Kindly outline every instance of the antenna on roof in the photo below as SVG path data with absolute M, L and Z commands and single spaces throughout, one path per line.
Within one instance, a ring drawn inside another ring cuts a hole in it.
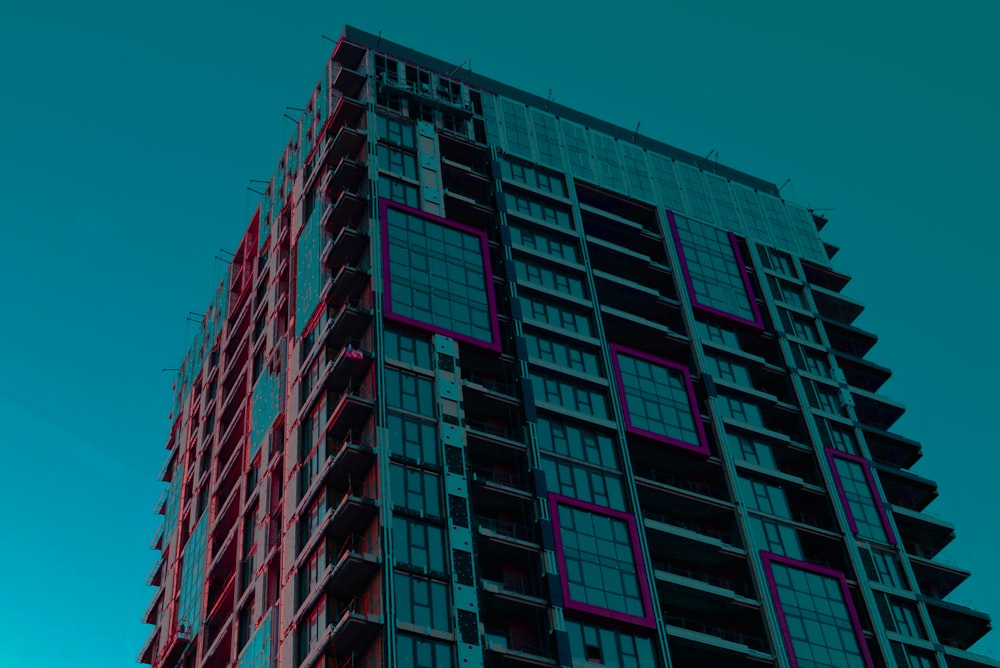
M 553 92 L 551 88 L 550 88 L 548 92 L 548 94 L 546 104 L 546 112 L 547 110 L 548 112 L 550 103 L 553 101 Z
M 377 38 L 376 45 L 376 49 L 377 51 L 380 47 L 380 43 L 382 31 L 380 30 L 378 33 Z
M 641 125 L 641 121 L 637 121 L 637 123 L 633 138 L 632 143 L 636 143 L 638 137 L 640 125 Z
M 219 252 L 224 253 L 230 256 L 234 257 L 235 255 L 236 254 L 232 253 L 225 249 L 221 248 L 220 247 Z
M 780 194 L 781 190 L 790 183 L 791 183 L 791 179 L 789 177 L 782 185 L 777 188 L 778 193 Z
M 336 44 L 335 40 L 325 35 L 321 35 L 321 39 L 328 41 L 332 43 Z
M 696 167 L 700 169 L 705 162 L 711 158 L 713 154 L 717 155 L 717 151 L 713 148 L 705 157 L 700 160 Z
M 181 369 L 177 368 L 164 368 L 160 371 L 162 372 L 173 371 L 178 371 Z
M 464 65 L 468 62 L 467 58 L 466 60 L 464 60 L 451 71 L 448 75 L 449 78 L 453 77 L 456 72 Z

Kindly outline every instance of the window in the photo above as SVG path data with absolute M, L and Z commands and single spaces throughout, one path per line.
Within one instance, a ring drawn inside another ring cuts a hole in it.
M 758 547 L 767 551 L 793 558 L 800 559 L 803 557 L 796 529 L 777 520 L 769 519 L 754 515 L 749 516 L 750 531 L 753 543 Z
M 391 368 L 387 368 L 385 373 L 386 395 L 387 405 L 391 408 L 396 408 L 429 417 L 436 417 L 433 381 L 426 377 L 420 375 Z
M 891 553 L 872 547 L 870 553 L 877 581 L 882 584 L 898 588 L 908 589 L 905 583 L 899 561 L 897 556 Z
M 384 254 L 388 258 L 389 274 L 386 289 L 387 315 L 394 319 L 494 349 L 499 350 L 499 329 L 494 315 L 495 305 L 484 233 L 444 219 L 401 209 L 387 200 L 382 200 Z
M 593 183 L 598 182 L 593 168 L 586 128 L 562 118 L 561 124 L 563 132 L 566 150 L 569 158 L 570 171 L 574 177 Z
M 385 333 L 386 358 L 396 360 L 424 369 L 432 370 L 431 353 L 431 344 L 427 336 L 404 332 L 386 328 Z
M 297 605 L 302 603 L 311 592 L 314 586 L 319 582 L 320 578 L 327 566 L 326 549 L 325 543 L 321 543 L 310 555 L 305 565 L 298 573 L 298 580 Z
M 415 150 L 416 146 L 414 125 L 398 117 L 387 117 L 380 114 L 376 116 L 376 129 L 377 135 L 380 139 L 384 139 L 390 143 L 411 150 Z
M 715 405 L 719 407 L 723 416 L 742 423 L 761 427 L 765 427 L 760 409 L 756 404 L 748 400 L 726 395 L 719 395 L 718 400 Z
M 816 421 L 820 436 L 821 441 L 824 447 L 855 455 L 859 455 L 859 450 L 853 428 L 825 418 L 817 417 Z
M 653 640 L 647 637 L 633 635 L 621 630 L 598 626 L 573 620 L 567 619 L 565 623 L 572 655 L 574 667 L 585 667 L 596 663 L 609 668 L 657 668 L 659 663 L 654 652 Z
M 536 428 L 539 449 L 618 471 L 618 464 L 615 444 L 612 436 L 567 423 L 540 417 Z
M 621 142 L 620 146 L 623 155 L 625 171 L 631 194 L 635 197 L 648 202 L 656 202 L 644 157 L 644 151 L 638 147 L 628 142 Z
M 567 195 L 562 176 L 510 159 L 501 159 L 501 173 L 505 179 L 554 194 L 560 197 L 564 197 Z
M 378 176 L 378 188 L 381 196 L 398 203 L 417 208 L 420 204 L 419 190 L 417 186 L 411 184 L 382 174 Z
M 668 220 L 681 261 L 682 269 L 693 304 L 700 309 L 762 328 L 761 318 L 742 261 L 734 234 L 669 212 Z
M 791 256 L 787 253 L 768 247 L 762 247 L 761 259 L 766 269 L 794 278 L 798 276 Z
M 739 482 L 742 499 L 748 508 L 764 513 L 792 520 L 791 512 L 783 489 L 757 480 L 740 477 Z
M 397 508 L 401 507 L 419 514 L 434 517 L 442 517 L 441 487 L 440 476 L 433 473 L 414 468 L 406 467 L 394 463 L 390 465 L 393 506 Z
M 915 604 L 884 594 L 876 593 L 876 596 L 883 596 L 886 600 L 890 618 L 886 620 L 886 625 L 889 629 L 913 638 L 926 639 L 926 634 L 919 620 Z
M 828 460 L 834 473 L 834 478 L 852 530 L 858 536 L 865 539 L 886 543 L 895 544 L 885 511 L 877 494 L 873 479 L 867 461 L 862 458 L 827 449 Z
M 803 370 L 825 378 L 832 378 L 831 369 L 828 357 L 825 353 L 799 343 L 791 342 L 791 348 L 796 364 Z
M 582 348 L 579 344 L 571 345 L 552 339 L 545 338 L 529 333 L 525 333 L 529 356 L 583 373 L 597 376 L 602 375 L 596 353 Z
M 556 119 L 551 115 L 536 109 L 530 109 L 538 151 L 539 162 L 553 168 L 563 170 L 563 161 L 559 138 L 559 130 Z
M 396 620 L 422 627 L 447 632 L 452 629 L 452 611 L 450 603 L 449 586 L 443 582 L 397 572 L 394 576 L 394 582 L 396 601 Z
M 816 324 L 813 319 L 807 316 L 789 311 L 778 307 L 779 317 L 786 332 L 791 335 L 812 343 L 821 344 L 820 336 Z
M 655 624 L 641 560 L 636 546 L 634 518 L 629 514 L 600 507 L 556 494 L 549 494 L 549 500 L 563 591 L 566 607 L 605 615 L 617 620 L 650 627 Z
M 437 466 L 440 460 L 436 422 L 426 420 L 392 411 L 388 412 L 388 420 L 390 453 L 416 462 Z
M 626 426 L 629 431 L 674 445 L 707 453 L 707 446 L 687 369 L 677 364 L 612 344 L 612 355 L 626 420 Z
M 577 276 L 567 274 L 565 269 L 557 270 L 543 263 L 516 259 L 514 263 L 516 275 L 519 282 L 529 283 L 563 294 L 582 299 L 588 299 L 582 280 Z
M 525 227 L 511 226 L 512 243 L 550 256 L 559 260 L 575 263 L 579 263 L 579 257 L 576 242 L 564 241 L 552 234 L 545 233 L 538 230 Z
M 804 288 L 801 286 L 773 276 L 768 276 L 768 282 L 776 299 L 803 310 L 809 310 L 809 306 L 806 300 Z
M 828 385 L 809 379 L 803 379 L 803 384 L 809 404 L 813 409 L 836 415 L 844 415 L 844 408 L 840 397 L 839 390 Z
M 625 506 L 624 486 L 619 476 L 596 470 L 581 464 L 575 464 L 569 460 L 542 456 L 542 468 L 546 475 L 546 479 L 549 490 L 571 497 L 606 507 L 621 508 Z
M 554 404 L 576 412 L 594 416 L 601 419 L 607 419 L 608 415 L 606 394 L 602 391 L 596 390 L 556 378 L 537 374 L 531 374 L 536 400 Z
M 296 645 L 297 651 L 297 663 L 303 661 L 318 641 L 325 627 L 326 616 L 325 612 L 326 600 L 321 598 L 296 629 L 297 639 Z
M 453 645 L 422 636 L 416 636 L 404 633 L 397 633 L 397 665 L 409 668 L 455 668 L 455 654 Z
M 707 222 L 714 222 L 714 216 L 702 177 L 702 172 L 698 169 L 685 163 L 677 162 L 675 166 L 679 179 L 680 184 L 686 197 L 691 215 L 695 216 Z
M 395 515 L 392 522 L 394 542 L 397 547 L 396 556 L 397 563 L 405 564 L 425 572 L 442 574 L 446 572 L 445 551 L 447 544 L 443 527 L 417 521 L 406 517 Z
M 738 350 L 742 349 L 741 348 L 738 337 L 735 331 L 715 324 L 700 321 L 696 321 L 696 326 L 700 334 L 702 339 L 731 348 Z
M 820 668 L 872 668 L 872 663 L 863 640 L 855 612 L 843 575 L 838 572 L 770 554 L 762 554 L 770 580 L 771 590 L 785 637 L 786 648 L 796 664 Z
M 766 468 L 777 469 L 772 448 L 768 443 L 744 434 L 732 433 L 727 433 L 726 438 L 727 449 L 731 455 L 740 460 L 752 463 Z
M 569 208 L 565 205 L 519 192 L 505 192 L 504 196 L 508 213 L 532 221 L 541 221 L 557 227 L 569 230 L 575 230 Z
M 523 317 L 556 328 L 583 335 L 589 337 L 593 336 L 592 321 L 588 311 L 584 312 L 567 306 L 559 305 L 524 296 L 519 297 L 523 305 Z
M 611 137 L 590 129 L 589 133 L 599 174 L 599 181 L 601 186 L 621 192 L 625 192 L 625 184 L 619 159 L 616 151 L 615 140 Z
M 526 110 L 524 105 L 501 97 L 500 102 L 504 127 L 506 132 L 507 146 L 508 151 L 529 159 L 533 159 L 532 145 L 528 127 Z
M 748 367 L 745 365 L 725 357 L 708 354 L 706 354 L 706 359 L 709 371 L 722 380 L 752 388 L 753 386 Z
M 390 172 L 406 178 L 416 180 L 417 178 L 417 161 L 415 155 L 407 152 L 379 144 L 377 148 L 377 159 L 379 169 Z

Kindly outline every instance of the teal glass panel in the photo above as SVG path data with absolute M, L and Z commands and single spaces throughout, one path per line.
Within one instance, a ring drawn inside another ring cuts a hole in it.
M 205 578 L 208 514 L 204 512 L 187 542 L 182 557 L 180 587 L 178 603 L 178 623 L 180 628 L 185 629 L 192 635 L 197 634 L 202 624 L 202 603 Z

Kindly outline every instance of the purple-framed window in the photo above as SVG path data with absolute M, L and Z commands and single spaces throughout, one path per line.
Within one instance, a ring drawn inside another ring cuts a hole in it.
M 487 237 L 483 231 L 382 198 L 380 202 L 384 288 L 386 315 L 390 319 L 428 331 L 439 333 L 495 351 L 500 351 L 501 347 Z
M 557 494 L 549 494 L 548 499 L 554 534 L 564 604 L 566 608 L 648 628 L 656 627 L 649 589 L 645 574 L 635 519 L 630 514 Z
M 705 454 L 710 454 L 688 368 L 678 364 L 612 343 L 610 347 L 618 391 L 622 401 L 627 431 L 642 436 Z
M 838 492 L 852 532 L 863 538 L 893 545 L 897 543 L 884 506 L 875 486 L 869 463 L 863 457 L 827 448 L 826 453 Z
M 764 329 L 763 322 L 739 247 L 736 235 L 667 211 L 668 222 L 679 256 L 683 275 L 693 306 L 698 310 L 758 328 Z
M 777 612 L 779 623 L 792 668 L 874 668 L 843 572 L 762 551 L 761 556 L 773 602 Z

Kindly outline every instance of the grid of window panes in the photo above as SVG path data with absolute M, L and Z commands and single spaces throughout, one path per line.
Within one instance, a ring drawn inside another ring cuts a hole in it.
M 272 614 L 268 614 L 257 628 L 244 650 L 239 662 L 239 668 L 269 668 L 273 665 L 272 642 Z
M 204 513 L 196 525 L 189 538 L 183 552 L 181 570 L 180 589 L 178 603 L 178 623 L 187 625 L 188 630 L 192 636 L 197 633 L 201 626 L 202 620 L 202 605 L 207 538 L 208 513 Z
M 657 202 L 645 163 L 644 152 L 640 148 L 628 143 L 621 143 L 621 147 L 624 161 L 624 167 L 629 187 L 630 194 L 634 197 L 649 202 Z
M 876 502 L 863 463 L 831 453 L 831 459 L 834 464 L 838 484 L 847 502 L 847 511 L 853 523 L 853 528 L 859 537 L 884 543 L 890 541 Z
M 751 303 L 753 296 L 748 293 L 729 233 L 714 227 L 696 222 L 685 217 L 674 215 L 674 226 L 679 242 L 679 251 L 683 256 L 694 299 L 697 304 L 719 310 L 749 321 L 756 321 L 756 315 Z
M 319 302 L 319 298 L 326 278 L 326 273 L 321 257 L 326 235 L 321 225 L 321 220 L 326 203 L 317 202 L 305 224 L 296 244 L 296 329 L 296 336 L 300 338 L 306 325 Z
M 415 635 L 401 632 L 396 635 L 396 655 L 397 665 L 415 668 L 452 668 L 455 664 L 454 648 L 452 644 L 421 635 Z
M 698 448 L 703 448 L 696 424 L 690 397 L 687 377 L 682 369 L 650 362 L 615 349 L 614 354 L 620 378 L 624 406 L 630 429 Z
M 568 154 L 570 171 L 574 177 L 592 183 L 596 183 L 597 179 L 594 171 L 592 158 L 590 154 L 590 148 L 587 136 L 587 129 L 563 118 L 561 122 L 565 146 Z
M 481 236 L 398 210 L 390 206 L 387 210 L 390 296 L 392 314 L 466 337 L 489 343 L 493 342 L 492 326 L 489 308 L 489 296 Z
M 561 170 L 563 169 L 563 159 L 560 144 L 558 123 L 555 117 L 550 114 L 531 108 L 531 114 L 538 151 L 539 163 Z
M 260 375 L 254 387 L 251 402 L 251 433 L 249 458 L 253 458 L 260 449 L 266 439 L 275 420 L 281 411 L 284 398 L 283 390 L 284 386 L 281 372 L 273 373 L 268 369 Z
M 573 666 L 585 667 L 596 664 L 610 668 L 656 668 L 660 663 L 652 638 L 630 634 L 622 630 L 567 619 L 565 624 L 573 660 Z
M 591 130 L 589 133 L 599 175 L 599 182 L 602 187 L 622 192 L 626 192 L 626 185 L 616 150 L 616 141 L 611 137 Z
M 572 607 L 571 602 L 597 607 L 636 617 L 644 617 L 646 613 L 629 525 L 625 519 L 605 515 L 562 503 L 557 503 L 557 511 L 563 561 L 561 565 L 570 600 L 566 607 Z
M 530 160 L 533 159 L 532 145 L 530 136 L 526 109 L 523 104 L 504 98 L 500 98 L 500 104 L 508 152 L 521 156 Z
M 870 668 L 861 648 L 840 581 L 834 577 L 772 561 L 768 564 L 777 590 L 779 610 L 791 640 L 790 650 L 800 668 Z

